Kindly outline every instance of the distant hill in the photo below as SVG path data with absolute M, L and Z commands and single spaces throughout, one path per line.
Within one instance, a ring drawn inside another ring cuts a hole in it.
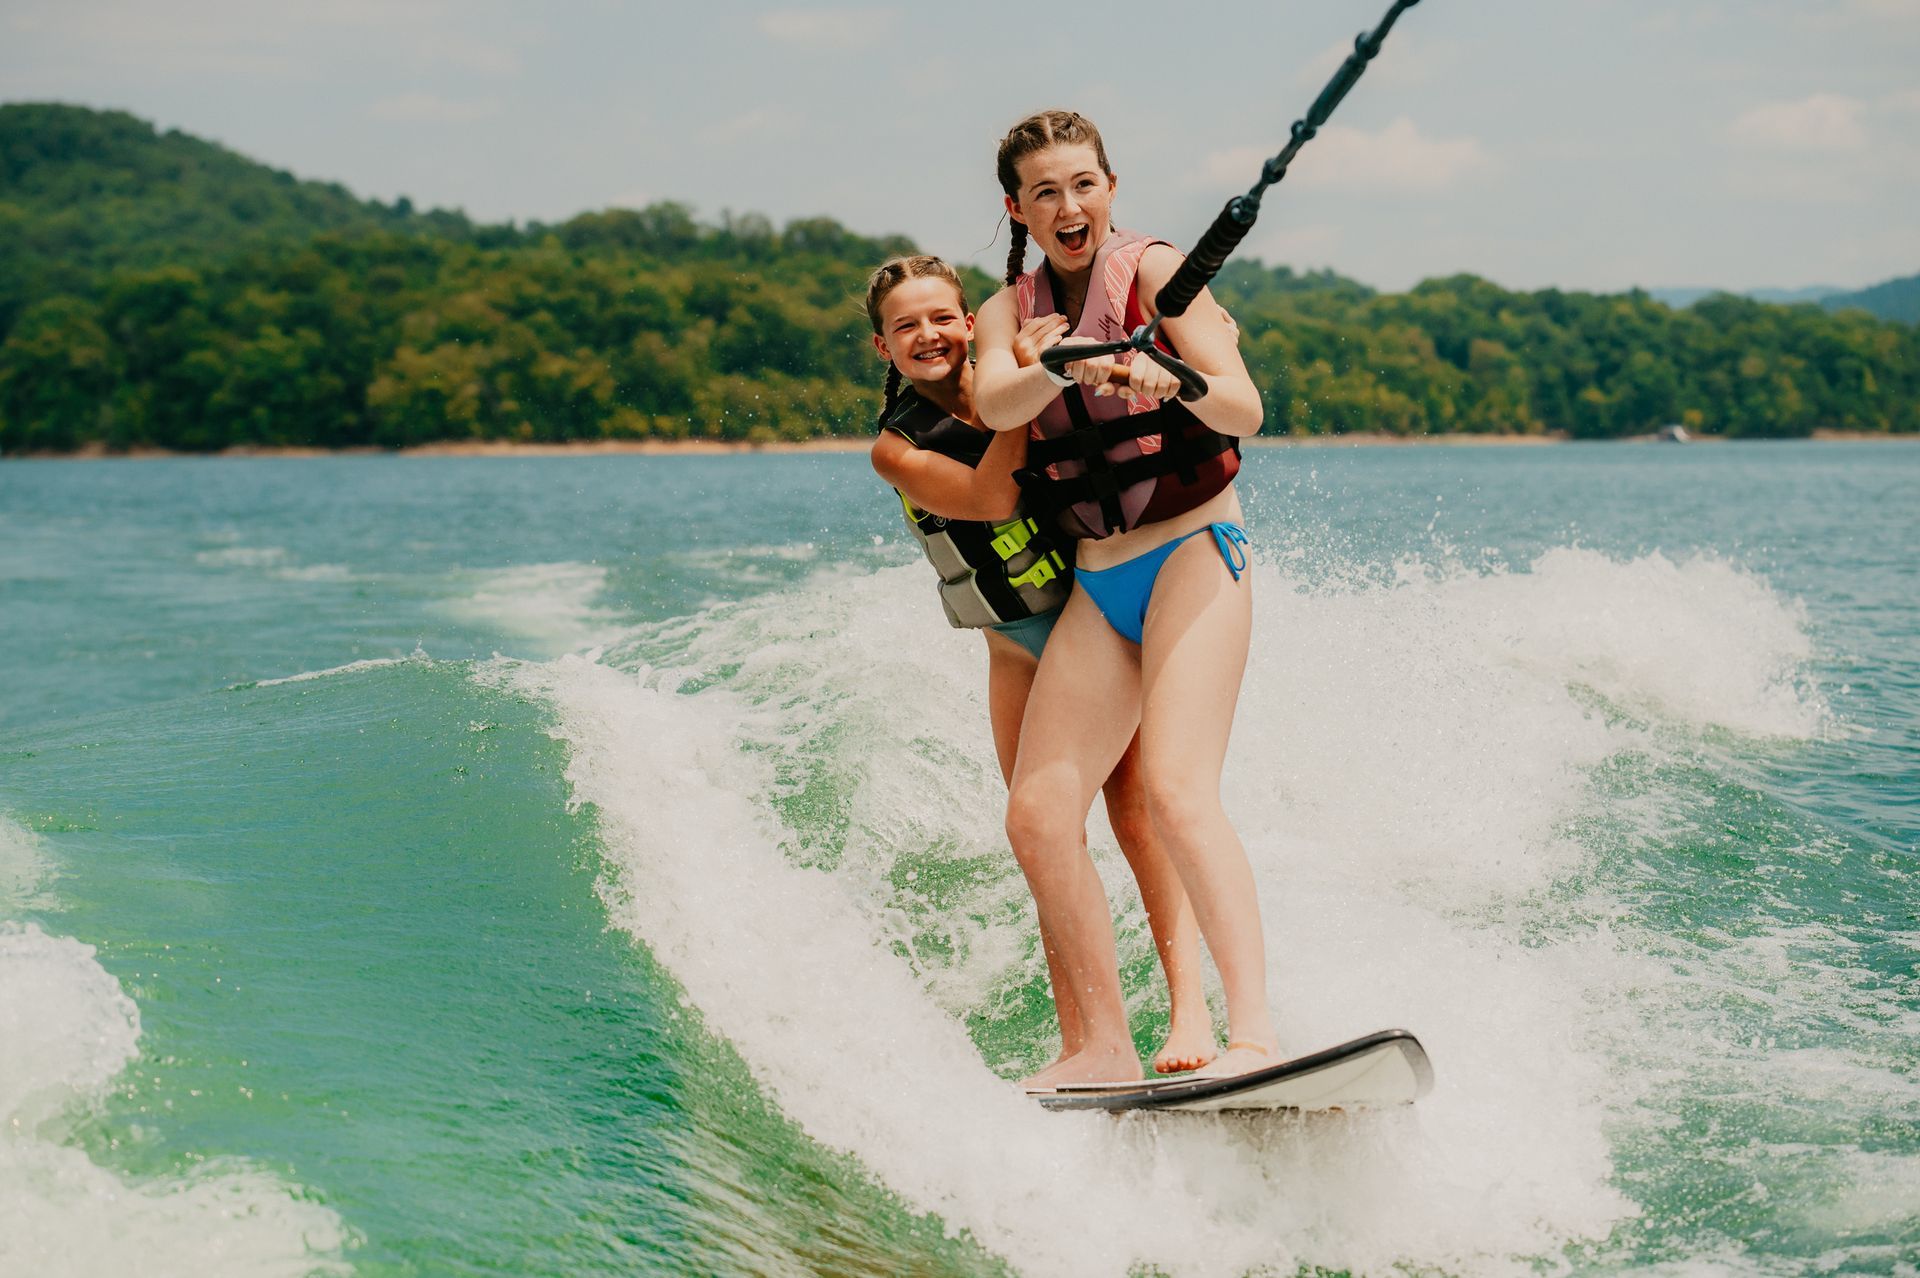
M 1678 287 L 1647 290 L 1649 296 L 1676 309 L 1688 307 L 1707 297 L 1722 293 L 1728 293 L 1751 300 L 1777 304 L 1817 303 L 1840 291 L 1835 285 L 1815 285 L 1795 289 L 1765 288 L 1737 291 L 1703 287 Z
M 0 330 L 20 299 L 83 288 L 91 275 L 117 268 L 223 258 L 264 244 L 311 237 L 326 231 L 420 230 L 459 235 L 472 231 L 463 215 L 447 213 L 416 214 L 405 199 L 392 206 L 357 198 L 339 184 L 300 180 L 204 140 L 175 131 L 164 132 L 127 113 L 55 104 L 0 104 Z
M 1882 318 L 1920 325 L 1920 274 L 1910 276 L 1885 282 L 1856 292 L 1836 293 L 1822 299 L 1821 304 L 1831 312 L 1856 307 Z
M 1729 295 L 1772 304 L 1817 304 L 1830 311 L 1859 308 L 1880 318 L 1909 323 L 1920 323 L 1920 274 L 1888 281 L 1858 291 L 1846 291 L 1830 285 L 1817 285 L 1794 289 L 1764 288 L 1733 292 Z M 1685 309 L 1708 297 L 1731 292 L 1727 290 L 1691 287 L 1678 287 L 1647 290 L 1650 297 L 1676 309 Z
M 474 226 L 464 216 L 360 199 L 336 184 L 307 181 L 117 112 L 30 104 L 0 108 L 0 453 L 281 446 L 403 446 L 437 440 L 794 439 L 871 431 L 884 383 L 861 300 L 873 265 L 914 248 L 904 237 L 861 235 L 824 216 L 775 224 L 750 211 L 703 223 L 682 203 L 584 213 L 558 225 Z M 1676 311 L 1643 293 L 1511 292 L 1471 275 L 1432 279 L 1403 294 L 1381 294 L 1351 279 L 1243 258 L 1230 261 L 1215 286 L 1240 326 L 1240 345 L 1274 434 L 1565 433 L 1590 440 L 1635 436 L 1678 421 L 1698 436 L 1793 437 L 1824 429 L 1920 434 L 1920 328 L 1849 309 L 1771 305 L 1722 293 Z M 967 291 L 978 304 L 997 283 L 968 268 Z

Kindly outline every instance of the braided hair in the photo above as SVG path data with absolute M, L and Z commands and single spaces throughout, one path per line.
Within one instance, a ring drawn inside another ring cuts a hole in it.
M 996 160 L 996 173 L 1003 192 L 1017 203 L 1020 187 L 1017 165 L 1025 157 L 1058 145 L 1086 144 L 1092 146 L 1101 171 L 1109 177 L 1113 175 L 1100 133 L 1092 122 L 1075 112 L 1053 109 L 1030 115 L 1013 126 L 999 144 Z M 1016 219 L 1011 228 L 1011 242 L 1005 282 L 1011 286 L 1022 272 L 1028 238 L 1027 226 Z
M 929 254 L 890 258 L 869 276 L 865 306 L 872 330 L 876 336 L 882 335 L 880 311 L 885 298 L 902 283 L 915 278 L 938 278 L 950 283 L 956 292 L 961 310 L 970 311 L 964 286 L 956 270 L 941 258 Z M 885 384 L 883 406 L 877 424 L 884 424 L 892 414 L 898 402 L 902 376 L 897 366 L 889 359 Z

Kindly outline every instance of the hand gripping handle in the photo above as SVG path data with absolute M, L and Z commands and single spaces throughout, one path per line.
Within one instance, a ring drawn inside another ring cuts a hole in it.
M 1067 364 L 1090 358 L 1133 351 L 1143 354 L 1172 373 L 1180 383 L 1179 399 L 1186 402 L 1193 402 L 1205 396 L 1209 387 L 1204 376 L 1189 365 L 1154 345 L 1150 326 L 1142 326 L 1130 339 L 1096 344 L 1055 345 L 1042 352 L 1039 359 L 1042 365 L 1056 372 L 1062 371 Z M 1129 371 L 1124 365 L 1116 368 L 1112 380 L 1124 384 Z

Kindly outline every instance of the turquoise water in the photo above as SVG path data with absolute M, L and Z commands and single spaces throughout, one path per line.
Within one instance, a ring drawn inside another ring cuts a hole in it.
M 1001 838 L 978 639 L 947 630 L 890 501 L 859 456 L 198 460 L 0 464 L 0 1274 L 1273 1273 L 1920 1273 L 1920 450 L 1894 444 L 1732 446 L 1256 450 L 1242 484 L 1257 546 L 1255 649 L 1225 789 L 1257 870 L 1283 1034 L 1300 1050 L 1390 1024 L 1418 1031 L 1436 1059 L 1437 1091 L 1408 1113 L 1327 1118 L 1130 1120 L 1040 1114 L 997 1081 L 1050 1055 L 1049 1016 L 1028 905 Z M 1144 926 L 1108 832 L 1092 836 L 1121 912 L 1123 962 L 1143 1047 L 1166 1023 Z

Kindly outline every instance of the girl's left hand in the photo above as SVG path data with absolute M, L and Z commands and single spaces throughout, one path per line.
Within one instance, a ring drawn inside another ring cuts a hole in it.
M 1020 329 L 1014 339 L 1012 349 L 1017 365 L 1024 368 L 1037 363 L 1041 352 L 1056 344 L 1066 336 L 1070 326 L 1065 316 L 1056 313 L 1032 317 Z

